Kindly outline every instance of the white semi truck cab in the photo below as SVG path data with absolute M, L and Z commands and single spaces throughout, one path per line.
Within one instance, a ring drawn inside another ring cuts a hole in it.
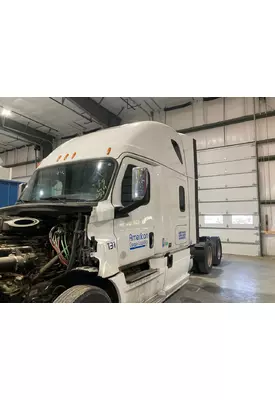
M 192 268 L 202 273 L 209 273 L 213 265 L 219 265 L 222 256 L 221 243 L 218 237 L 199 238 L 196 142 L 192 138 L 178 133 L 169 126 L 155 122 L 138 122 L 99 131 L 70 140 L 61 145 L 42 161 L 25 188 L 16 205 L 1 209 L 0 222 L 0 301 L 45 302 L 162 302 L 187 282 Z

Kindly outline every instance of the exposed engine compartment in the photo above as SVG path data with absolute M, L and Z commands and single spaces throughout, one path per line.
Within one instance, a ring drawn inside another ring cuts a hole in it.
M 50 302 L 64 290 L 58 283 L 59 278 L 67 274 L 72 270 L 85 266 L 92 268 L 96 274 L 98 270 L 98 260 L 92 255 L 96 248 L 96 241 L 88 239 L 87 234 L 88 215 L 80 212 L 61 215 L 55 214 L 43 214 L 36 218 L 29 216 L 0 216 L 0 302 Z

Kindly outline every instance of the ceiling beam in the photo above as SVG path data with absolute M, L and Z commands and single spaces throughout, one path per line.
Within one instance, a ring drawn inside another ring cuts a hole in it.
M 164 108 L 164 111 L 168 112 L 169 111 L 175 110 L 187 107 L 192 105 L 193 101 L 189 101 L 183 104 L 180 104 L 175 106 L 167 107 Z M 204 97 L 201 99 L 205 102 L 212 101 L 220 98 L 218 97 Z
M 98 123 L 104 127 L 108 127 L 120 125 L 122 119 L 98 103 L 94 100 L 88 97 L 70 97 L 66 98 L 83 110 L 87 113 Z
M 41 147 L 42 153 L 42 157 L 45 158 L 53 149 L 53 144 L 55 137 L 47 133 L 42 132 L 16 121 L 6 117 L 5 118 L 0 116 L 0 126 L 1 130 L 11 134 L 16 138 L 23 141 L 38 145 Z

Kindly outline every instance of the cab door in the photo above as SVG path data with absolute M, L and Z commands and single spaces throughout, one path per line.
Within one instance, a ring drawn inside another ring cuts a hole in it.
M 163 201 L 162 208 L 162 212 L 164 216 L 164 223 L 167 228 L 167 237 L 166 241 L 170 244 L 166 251 L 172 255 L 171 262 L 167 262 L 165 281 L 164 290 L 168 293 L 185 279 L 188 277 L 188 273 L 190 262 L 190 251 L 188 247 L 190 243 L 189 228 L 189 201 L 187 179 L 186 177 L 168 169 L 163 170 L 163 176 L 165 183 L 162 187 L 162 195 L 161 197 Z M 169 213 L 165 213 L 165 209 L 169 209 Z
M 116 216 L 114 222 L 114 233 L 116 237 L 119 262 L 119 265 L 122 266 L 134 263 L 138 261 L 146 260 L 154 256 L 155 252 L 155 226 L 157 194 L 153 184 L 155 171 L 153 166 L 137 159 L 129 157 L 125 157 L 122 161 L 115 184 L 112 197 L 112 202 L 115 207 L 126 207 L 132 203 L 132 169 L 135 167 L 147 167 L 149 174 L 149 179 L 146 203 L 134 210 L 129 212 L 127 216 Z

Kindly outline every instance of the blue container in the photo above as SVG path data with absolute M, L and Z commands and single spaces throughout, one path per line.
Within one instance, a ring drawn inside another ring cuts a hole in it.
M 19 186 L 22 182 L 8 180 L 4 180 L 0 179 L 0 207 L 3 207 L 15 204 L 18 198 L 18 192 Z

